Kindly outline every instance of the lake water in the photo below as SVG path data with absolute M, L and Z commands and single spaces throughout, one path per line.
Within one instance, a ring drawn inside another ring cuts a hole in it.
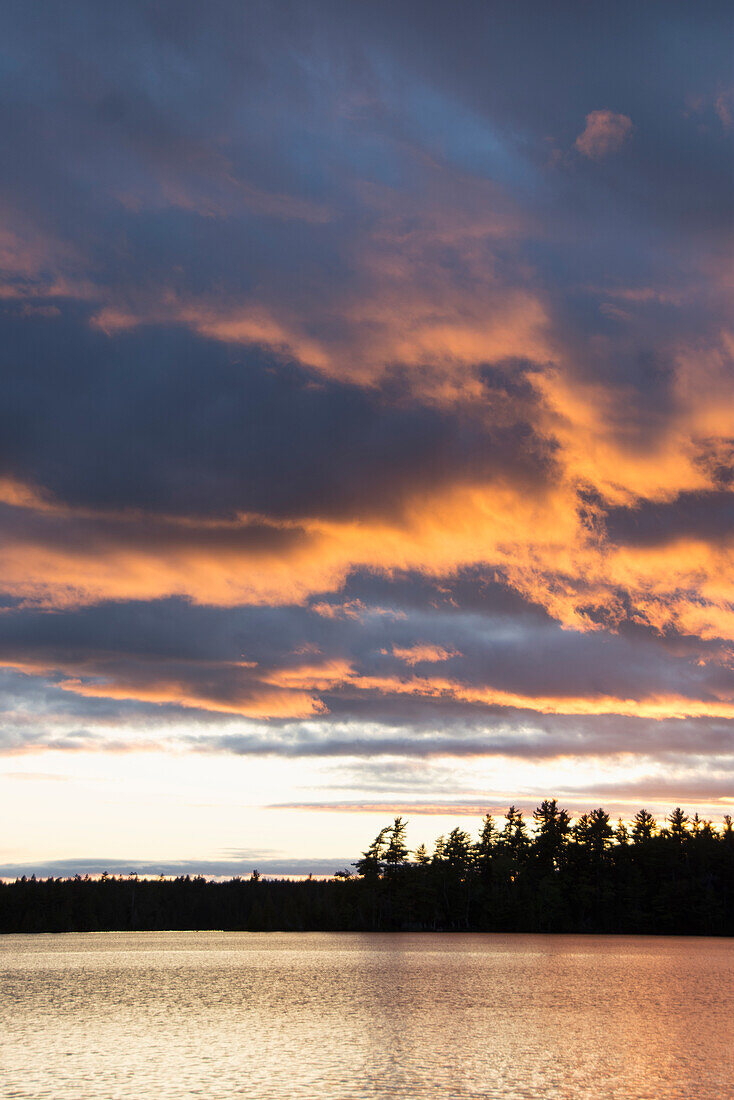
M 352 1098 L 554 1100 L 723 1100 L 734 1097 L 734 1026 L 730 1007 L 734 986 L 734 940 L 622 937 L 449 934 L 268 934 L 205 932 L 0 936 L 0 1095 L 9 1098 L 95 1100 L 251 1097 L 255 1100 L 348 1100 Z

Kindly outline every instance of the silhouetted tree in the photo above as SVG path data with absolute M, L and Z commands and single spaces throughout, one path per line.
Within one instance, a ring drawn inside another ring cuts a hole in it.
M 491 814 L 487 813 L 482 822 L 478 839 L 474 847 L 474 863 L 482 881 L 487 887 L 492 875 L 492 864 L 499 836 L 495 821 Z
M 472 845 L 470 835 L 461 828 L 455 827 L 448 835 L 444 849 L 443 858 L 446 864 L 461 877 L 466 873 L 470 865 L 472 857 Z
M 381 830 L 360 858 L 353 864 L 359 875 L 365 878 L 378 878 L 383 871 L 383 861 L 387 844 L 386 837 L 391 833 L 391 827 L 387 826 Z
M 386 835 L 390 838 L 384 850 L 383 860 L 386 871 L 393 871 L 405 865 L 409 855 L 409 850 L 405 842 L 407 822 L 400 815 L 394 819 L 393 826 L 387 830 Z
M 521 862 L 527 854 L 530 844 L 525 821 L 522 813 L 513 806 L 510 806 L 507 812 L 505 825 L 500 833 L 498 846 L 508 852 L 516 862 Z
M 33 876 L 0 885 L 0 932 L 17 932 L 158 929 L 341 930 L 440 929 L 502 931 L 576 931 L 734 935 L 734 828 L 728 815 L 720 829 L 696 813 L 690 817 L 678 806 L 660 831 L 648 810 L 638 811 L 629 830 L 623 821 L 614 826 L 603 808 L 588 811 L 574 823 L 552 798 L 535 809 L 532 837 L 519 811 L 511 806 L 499 832 L 490 814 L 485 816 L 476 842 L 459 826 L 437 840 L 431 858 L 422 844 L 410 862 L 405 837 L 406 824 L 400 816 L 380 832 L 356 864 L 359 874 L 339 870 L 331 880 L 280 881 L 265 879 L 255 870 L 251 877 L 216 883 L 187 875 L 172 879 L 106 875 L 40 880 Z
M 685 838 L 688 834 L 688 824 L 689 818 L 680 807 L 676 807 L 671 813 L 668 819 L 670 835 L 679 843 L 682 843 Z
M 556 799 L 543 801 L 533 814 L 536 830 L 533 845 L 535 855 L 544 870 L 557 870 L 561 864 L 565 847 L 571 830 L 571 818 L 567 811 L 559 808 Z
M 635 844 L 641 844 L 650 841 L 657 831 L 657 824 L 654 817 L 650 812 L 643 808 L 635 814 L 632 827 L 632 839 Z
M 612 844 L 614 831 L 610 823 L 609 814 L 600 807 L 581 816 L 573 829 L 574 839 L 580 844 L 586 847 L 591 854 L 597 859 L 601 859 Z
M 423 867 L 429 865 L 431 861 L 426 849 L 425 844 L 422 843 L 415 851 L 414 856 L 416 864 Z

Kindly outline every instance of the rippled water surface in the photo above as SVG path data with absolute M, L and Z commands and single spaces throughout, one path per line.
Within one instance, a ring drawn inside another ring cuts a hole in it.
M 258 1100 L 380 1098 L 505 1098 L 717 1100 L 734 1097 L 734 1032 L 730 1007 L 734 983 L 734 941 L 632 937 L 196 933 L 0 936 L 0 1069 L 3 1097 L 88 1100 L 251 1097 Z

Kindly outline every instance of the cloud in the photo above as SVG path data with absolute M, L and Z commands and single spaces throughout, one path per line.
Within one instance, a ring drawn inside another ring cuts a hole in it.
M 11 879 L 34 875 L 38 878 L 85 876 L 98 876 L 104 873 L 117 876 L 137 875 L 148 878 L 189 876 L 203 876 L 207 878 L 249 878 L 253 868 L 268 877 L 332 876 L 335 870 L 350 864 L 353 854 L 342 859 L 277 858 L 253 850 L 236 859 L 168 860 L 150 860 L 90 857 L 82 857 L 40 861 L 29 861 L 0 864 L 0 878 Z
M 595 784 L 593 791 L 570 787 L 553 793 L 575 817 L 587 811 L 601 799 L 610 810 L 629 819 L 640 807 L 641 798 L 662 822 L 675 804 L 698 805 L 719 818 L 732 809 L 731 777 L 708 785 L 703 781 L 678 780 L 662 781 L 646 777 L 639 781 L 626 784 Z M 481 819 L 487 812 L 500 819 L 505 814 L 509 803 L 529 817 L 538 804 L 548 793 L 540 791 L 533 795 L 510 796 L 504 800 L 498 800 L 495 792 L 485 798 L 412 801 L 397 799 L 386 801 L 371 801 L 367 800 L 278 803 L 270 808 L 325 813 L 383 814 L 387 818 L 396 815 L 456 817 Z
M 458 577 L 354 575 L 350 580 L 347 603 L 360 605 L 359 615 L 324 616 L 318 596 L 312 606 L 201 607 L 182 600 L 111 604 L 55 611 L 16 606 L 0 613 L 0 663 L 8 669 L 8 712 L 17 716 L 6 724 L 9 750 L 44 745 L 99 748 L 107 737 L 116 745 L 173 744 L 203 752 L 314 757 L 425 756 L 546 758 L 627 753 L 695 752 L 697 745 L 720 749 L 712 730 L 725 731 L 734 711 L 734 684 L 729 643 L 673 634 L 661 636 L 651 627 L 629 623 L 617 632 L 564 629 L 539 607 L 521 600 L 511 588 L 496 581 L 488 585 L 477 571 Z M 184 736 L 151 729 L 189 714 L 200 722 L 261 721 L 268 725 L 237 730 L 212 728 Z M 38 732 L 56 713 L 63 722 L 44 739 Z M 141 727 L 137 739 L 114 729 L 114 722 Z M 39 699 L 19 721 L 18 702 L 35 697 Z M 80 737 L 78 729 L 91 723 L 99 733 Z M 314 729 L 294 726 L 295 720 L 316 721 Z M 691 726 L 665 722 L 688 717 Z
M 734 537 L 734 492 L 725 489 L 683 493 L 668 501 L 640 501 L 636 506 L 611 508 L 606 514 L 605 521 L 608 533 L 613 542 L 642 546 L 664 545 L 676 542 L 692 541 L 728 545 Z
M 409 647 L 392 646 L 392 655 L 400 659 L 410 666 L 427 663 L 432 664 L 449 660 L 462 655 L 458 652 L 435 645 L 425 644 L 419 642 Z
M 717 96 L 715 102 L 715 111 L 724 129 L 731 129 L 734 124 L 734 117 L 732 113 L 732 104 L 734 101 L 734 87 L 721 91 Z
M 728 11 L 713 2 L 699 21 L 675 3 L 661 16 L 644 4 L 600 14 L 589 6 L 509 5 L 501 24 L 479 4 L 458 23 L 444 4 L 376 3 L 369 8 L 290 5 L 259 11 L 224 1 L 215 28 L 196 4 L 104 6 L 82 3 L 63 18 L 0 17 L 8 60 L 1 77 L 0 254 L 0 654 L 6 691 L 2 738 L 7 751 L 166 751 L 368 762 L 389 770 L 397 759 L 603 760 L 674 761 L 724 751 L 734 706 L 732 651 L 733 294 Z M 605 172 L 584 171 L 581 157 L 605 161 Z
M 629 117 L 605 109 L 590 112 L 586 117 L 586 124 L 582 133 L 576 138 L 575 145 L 579 152 L 591 159 L 600 159 L 619 150 L 634 129 L 633 123 Z
M 272 809 L 286 809 L 316 812 L 382 814 L 387 817 L 399 815 L 429 816 L 480 817 L 487 813 L 498 814 L 502 812 L 499 806 L 489 802 L 461 800 L 449 800 L 441 802 L 361 801 L 303 802 L 273 804 Z

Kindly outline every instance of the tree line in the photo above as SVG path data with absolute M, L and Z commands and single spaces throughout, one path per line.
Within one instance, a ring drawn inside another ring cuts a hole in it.
M 138 879 L 135 875 L 38 879 L 25 877 L 0 885 L 0 932 L 195 929 L 313 931 L 475 931 L 734 935 L 734 828 L 728 815 L 720 828 L 677 807 L 661 825 L 648 810 L 641 809 L 629 823 L 613 821 L 602 807 L 584 814 L 576 820 L 553 799 L 546 799 L 534 810 L 532 826 L 515 806 L 509 808 L 501 825 L 487 813 L 475 838 L 459 827 L 438 838 L 430 854 L 423 844 L 412 853 L 406 843 L 407 823 L 401 815 L 380 831 L 355 863 L 323 881 L 264 880 L 255 870 L 249 878 L 217 882 L 187 875 L 171 880 Z

